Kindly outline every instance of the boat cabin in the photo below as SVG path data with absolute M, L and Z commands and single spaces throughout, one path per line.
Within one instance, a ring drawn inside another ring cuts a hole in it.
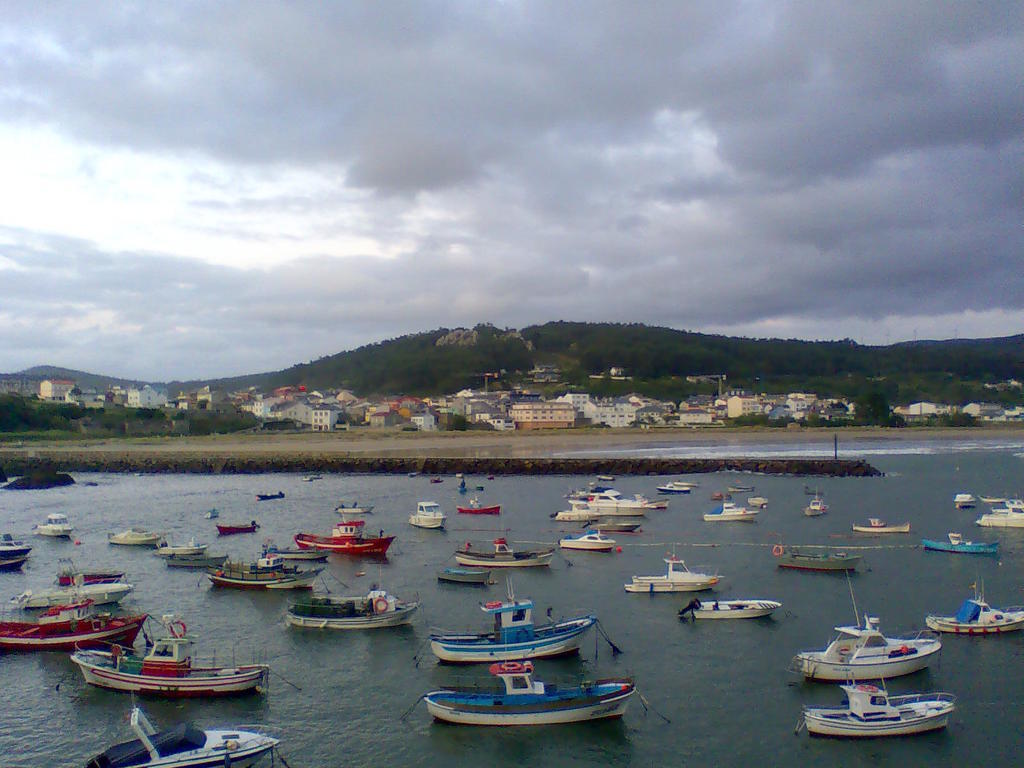
M 439 504 L 435 502 L 418 502 L 416 513 L 417 515 L 435 517 L 443 515 Z
M 501 554 L 512 555 L 513 553 L 512 549 L 508 545 L 506 538 L 497 538 L 493 542 L 496 554 Z
M 178 636 L 172 628 L 169 636 L 156 640 L 152 648 L 142 661 L 141 674 L 164 677 L 183 677 L 188 675 L 191 668 L 192 657 L 191 656 L 192 640 L 182 635 Z M 115 658 L 120 658 L 120 654 L 115 651 Z M 174 622 L 183 628 L 182 622 Z
M 901 719 L 899 709 L 889 704 L 887 692 L 877 686 L 866 684 L 859 685 L 842 685 L 843 689 L 846 693 L 851 715 L 861 721 L 897 720 Z
M 47 515 L 46 522 L 47 525 L 68 525 L 69 523 L 68 517 L 62 513 L 52 513 Z
M 93 600 L 89 599 L 80 602 L 63 605 L 54 606 L 48 609 L 39 616 L 38 625 L 45 625 L 90 620 L 93 616 Z
M 532 662 L 528 661 L 522 662 L 508 661 L 492 664 L 489 668 L 489 673 L 501 679 L 505 688 L 505 694 L 509 696 L 526 695 L 543 695 L 545 691 L 545 683 L 532 680 L 532 675 L 534 668 Z
M 359 539 L 363 538 L 363 529 L 365 525 L 365 521 L 361 520 L 344 520 L 334 525 L 332 532 L 332 537 L 339 538 L 355 538 Z
M 494 615 L 494 637 L 497 642 L 504 643 L 517 643 L 531 640 L 536 636 L 532 616 L 533 602 L 529 600 L 518 600 L 513 598 L 507 601 L 492 601 L 484 604 L 481 610 Z
M 255 565 L 251 570 L 256 571 L 274 571 L 283 570 L 285 566 L 284 558 L 278 553 L 274 551 L 269 551 L 264 553 L 262 557 L 258 558 Z

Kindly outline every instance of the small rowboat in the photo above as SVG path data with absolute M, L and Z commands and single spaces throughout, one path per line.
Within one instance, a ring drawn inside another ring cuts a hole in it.
M 727 491 L 731 493 L 751 492 L 754 491 L 754 486 L 750 485 L 737 485 L 728 485 Z
M 156 547 L 162 538 L 161 534 L 143 529 L 133 527 L 120 532 L 108 534 L 108 542 L 113 545 L 132 546 Z
M 355 501 L 346 506 L 345 502 L 341 502 L 335 509 L 336 512 L 344 516 L 355 516 L 371 514 L 375 505 L 369 505 L 361 506 Z
M 952 694 L 939 692 L 891 696 L 884 690 L 873 685 L 841 685 L 848 697 L 844 707 L 808 706 L 803 709 L 802 721 L 811 735 L 839 737 L 877 737 L 910 735 L 946 728 L 950 716 L 955 710 L 955 698 Z
M 283 491 L 279 491 L 275 493 L 263 494 L 256 494 L 257 501 L 262 501 L 279 499 L 284 498 L 285 495 Z
M 287 561 L 295 561 L 299 560 L 303 561 L 326 562 L 329 553 L 310 549 L 292 548 L 281 548 L 268 541 L 263 545 L 262 554 L 266 556 L 276 555 Z
M 183 568 L 206 568 L 220 566 L 227 560 L 228 555 L 186 554 L 181 555 L 172 555 L 165 558 L 165 562 L 168 567 Z
M 470 501 L 468 506 L 456 506 L 457 513 L 464 514 L 493 515 L 499 515 L 501 510 L 501 505 L 489 505 L 481 506 L 478 499 L 474 497 Z
M 317 576 L 322 572 L 323 567 L 304 571 L 284 564 L 283 559 L 278 556 L 260 557 L 256 563 L 246 563 L 227 561 L 220 566 L 207 568 L 207 575 L 213 586 L 249 589 L 309 589 Z
M 578 686 L 551 685 L 532 680 L 533 666 L 531 662 L 510 661 L 489 666 L 490 673 L 502 681 L 502 689 L 490 692 L 473 689 L 448 689 L 431 691 L 423 696 L 428 710 L 435 719 L 458 724 L 491 726 L 560 724 L 621 717 L 636 689 L 632 680 L 627 678 L 600 680 Z
M 850 571 L 855 570 L 861 559 L 861 555 L 853 555 L 840 551 L 819 550 L 809 551 L 793 547 L 785 547 L 776 544 L 772 551 L 773 555 L 778 559 L 778 567 L 801 570 L 824 571 Z
M 922 539 L 922 545 L 925 550 L 972 554 L 994 555 L 998 554 L 999 542 L 990 543 L 965 541 L 960 533 L 950 532 L 948 536 L 948 541 Z
M 252 533 L 258 530 L 260 526 L 255 520 L 247 524 L 217 524 L 218 534 L 223 536 L 247 533 Z
M 491 583 L 490 580 L 491 571 L 487 569 L 479 569 L 465 568 L 448 567 L 437 573 L 437 578 L 438 582 L 458 583 L 480 585 L 485 585 Z
M 595 529 L 602 533 L 607 532 L 621 532 L 630 533 L 637 532 L 642 524 L 642 520 L 630 518 L 612 517 L 585 521 L 584 528 Z
M 769 616 L 776 610 L 782 607 L 781 603 L 774 601 L 757 599 L 743 600 L 714 600 L 702 601 L 697 598 L 693 598 L 688 605 L 679 612 L 679 618 L 684 621 L 688 615 L 692 615 L 694 619 L 745 619 Z
M 853 524 L 852 528 L 853 532 L 879 534 L 902 533 L 910 533 L 910 523 L 897 524 L 891 525 L 877 518 L 870 518 L 868 525 L 858 524 Z
M 498 538 L 493 541 L 494 550 L 490 552 L 482 550 L 474 550 L 470 542 L 466 542 L 465 546 L 457 550 L 455 554 L 456 561 L 459 565 L 490 567 L 524 567 L 549 566 L 555 552 L 553 548 L 530 550 L 512 550 L 505 538 Z
M 158 556 L 165 557 L 172 557 L 185 555 L 198 556 L 205 554 L 208 544 L 198 544 L 193 536 L 188 544 L 174 545 L 164 540 L 159 543 L 155 552 Z

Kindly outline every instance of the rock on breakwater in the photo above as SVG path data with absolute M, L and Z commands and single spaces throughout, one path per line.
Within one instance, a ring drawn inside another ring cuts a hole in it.
M 287 455 L 266 455 L 239 457 L 169 454 L 165 455 L 100 454 L 66 452 L 58 456 L 43 458 L 13 457 L 6 462 L 5 469 L 11 474 L 27 474 L 37 467 L 57 464 L 64 471 L 227 474 L 252 474 L 274 472 L 310 472 L 388 474 L 406 474 L 411 472 L 438 475 L 460 472 L 476 475 L 678 475 L 733 471 L 781 475 L 855 477 L 880 476 L 881 472 L 863 460 L 804 458 L 769 459 L 755 458 L 563 458 L 435 457 L 390 457 Z

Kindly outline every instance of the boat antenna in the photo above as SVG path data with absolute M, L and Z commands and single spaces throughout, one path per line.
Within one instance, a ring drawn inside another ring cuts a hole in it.
M 855 625 L 859 625 L 860 619 L 851 580 L 849 575 L 849 571 L 845 572 L 852 603 L 855 615 Z
M 514 590 L 512 584 L 511 575 L 506 574 L 506 589 L 509 602 L 514 602 L 515 600 Z

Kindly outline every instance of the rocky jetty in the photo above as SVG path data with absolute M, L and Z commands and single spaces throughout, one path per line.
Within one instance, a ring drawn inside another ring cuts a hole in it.
M 853 477 L 880 476 L 879 470 L 862 460 L 807 458 L 765 459 L 761 458 L 596 458 L 400 457 L 269 455 L 239 457 L 182 455 L 83 454 L 67 454 L 59 459 L 61 468 L 67 471 L 223 474 L 252 474 L 272 472 L 304 472 L 391 474 L 406 474 L 412 472 L 435 475 L 462 473 L 477 475 L 678 475 L 733 471 L 779 475 Z M 30 473 L 38 469 L 38 458 L 12 459 L 8 464 L 9 470 Z
M 74 479 L 69 475 L 56 469 L 48 463 L 30 466 L 23 469 L 24 474 L 3 486 L 7 490 L 38 490 L 70 485 L 75 483 Z

